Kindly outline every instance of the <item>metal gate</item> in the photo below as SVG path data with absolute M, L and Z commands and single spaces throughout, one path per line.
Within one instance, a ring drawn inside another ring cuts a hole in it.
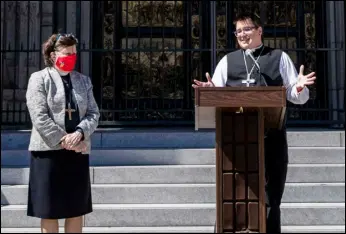
M 24 128 L 29 128 L 29 121 L 23 97 L 29 75 L 43 67 L 40 51 L 40 45 L 51 33 L 60 30 L 75 33 L 81 42 L 78 49 L 80 54 L 77 69 L 92 77 L 95 96 L 101 111 L 100 125 L 106 127 L 136 125 L 176 125 L 194 125 L 194 93 L 191 85 L 193 79 L 204 79 L 205 72 L 213 73 L 216 64 L 227 53 L 237 49 L 232 22 L 235 15 L 243 11 L 251 11 L 258 15 L 264 24 L 264 44 L 281 48 L 289 53 L 297 68 L 302 64 L 307 68 L 305 72 L 316 71 L 318 78 L 316 85 L 310 88 L 311 100 L 303 106 L 289 105 L 289 126 L 330 126 L 334 124 L 344 124 L 344 104 L 340 101 L 344 90 L 340 77 L 335 74 L 332 83 L 330 76 L 339 69 L 344 71 L 344 67 L 338 67 L 330 60 L 344 53 L 344 39 L 338 45 L 327 40 L 334 37 L 326 23 L 327 2 L 302 1 L 204 1 L 18 1 L 1 1 L 2 16 L 1 75 L 2 126 L 20 125 Z
M 101 79 L 94 82 L 97 99 L 102 110 L 101 119 L 103 125 L 114 125 L 118 124 L 133 125 L 154 125 L 193 124 L 193 106 L 191 82 L 193 76 L 199 76 L 202 71 L 202 64 L 209 64 L 201 58 L 200 43 L 207 47 L 206 43 L 198 38 L 198 34 L 201 30 L 191 28 L 193 24 L 192 21 L 197 19 L 200 11 L 207 10 L 200 8 L 198 3 L 191 3 L 179 1 L 100 1 L 95 8 L 94 35 L 100 35 L 95 38 L 94 43 L 100 45 L 104 51 L 100 53 L 94 53 L 93 57 L 97 62 L 93 64 L 93 71 L 101 71 Z

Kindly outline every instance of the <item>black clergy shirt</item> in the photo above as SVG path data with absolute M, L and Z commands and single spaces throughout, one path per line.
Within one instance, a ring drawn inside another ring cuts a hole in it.
M 305 104 L 309 98 L 309 90 L 306 86 L 301 92 L 298 92 L 296 86 L 298 75 L 295 66 L 287 53 L 281 50 L 268 47 L 262 45 L 253 50 L 253 55 L 260 67 L 260 71 L 255 67 L 251 78 L 255 78 L 256 82 L 250 86 L 286 86 L 287 100 L 295 104 Z M 247 86 L 243 81 L 247 79 L 247 71 L 250 72 L 254 64 L 253 60 L 245 54 L 245 50 L 239 49 L 224 56 L 219 62 L 213 75 L 212 80 L 216 87 L 223 87 L 228 86 L 232 87 Z M 247 70 L 244 62 L 246 61 L 248 69 Z
M 65 91 L 66 103 L 65 108 L 68 109 L 68 105 L 69 101 L 72 109 L 76 110 L 72 113 L 72 120 L 69 119 L 69 114 L 66 110 L 65 115 L 65 124 L 66 132 L 69 133 L 75 132 L 76 130 L 82 133 L 83 135 L 83 133 L 82 129 L 78 128 L 77 127 L 80 122 L 78 107 L 74 98 L 73 91 L 72 83 L 71 81 L 70 74 L 68 74 L 64 76 L 61 76 L 63 83 Z

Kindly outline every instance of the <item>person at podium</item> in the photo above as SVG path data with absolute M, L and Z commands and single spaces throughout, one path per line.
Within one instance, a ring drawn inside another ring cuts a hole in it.
M 255 15 L 246 13 L 237 16 L 234 21 L 235 29 L 234 34 L 237 40 L 240 49 L 225 55 L 218 63 L 212 78 L 206 73 L 206 82 L 194 80 L 193 88 L 200 87 L 227 87 L 276 86 L 285 86 L 287 91 L 287 100 L 292 103 L 297 104 L 305 104 L 309 98 L 309 90 L 307 86 L 314 84 L 316 77 L 314 71 L 304 76 L 304 66 L 300 65 L 300 70 L 298 74 L 294 64 L 287 53 L 279 49 L 264 46 L 262 39 L 263 31 L 259 18 Z M 286 131 L 286 117 L 282 130 L 275 129 L 271 129 L 266 133 L 265 142 L 265 178 L 266 182 L 265 186 L 267 213 L 267 220 L 266 227 L 267 233 L 281 233 L 281 226 L 280 207 L 286 180 L 288 160 L 288 149 Z

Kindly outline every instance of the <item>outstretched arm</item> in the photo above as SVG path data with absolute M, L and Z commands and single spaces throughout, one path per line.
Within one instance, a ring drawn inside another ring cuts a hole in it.
M 209 73 L 206 73 L 207 82 L 205 82 L 199 81 L 195 79 L 194 82 L 196 84 L 192 84 L 193 89 L 194 88 L 201 87 L 224 87 L 226 86 L 227 76 L 227 56 L 224 56 L 220 61 L 217 66 L 214 72 L 214 74 L 212 78 L 210 77 Z
M 313 84 L 316 78 L 314 72 L 307 75 L 303 75 L 304 68 L 305 67 L 301 66 L 299 75 L 292 61 L 286 52 L 282 52 L 280 64 L 280 72 L 283 79 L 284 86 L 286 87 L 287 91 L 286 90 L 287 96 L 287 100 L 295 104 L 305 104 L 309 99 L 309 90 L 306 86 Z
M 214 83 L 215 87 L 226 87 L 228 66 L 227 61 L 227 55 L 220 60 L 216 67 L 212 78 L 212 82 Z

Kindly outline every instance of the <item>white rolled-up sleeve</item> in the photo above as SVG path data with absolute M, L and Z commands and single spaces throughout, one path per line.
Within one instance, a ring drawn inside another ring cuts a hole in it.
M 219 62 L 216 67 L 216 68 L 212 77 L 212 81 L 216 87 L 224 87 L 226 86 L 228 69 L 227 59 L 227 55 L 225 55 Z
M 295 104 L 305 104 L 309 99 L 309 90 L 306 86 L 301 92 L 298 93 L 296 86 L 296 85 L 298 78 L 298 74 L 293 62 L 290 58 L 287 53 L 283 52 L 282 53 L 282 54 L 280 62 L 280 73 L 283 79 L 283 83 L 286 88 L 286 90 L 287 100 Z

